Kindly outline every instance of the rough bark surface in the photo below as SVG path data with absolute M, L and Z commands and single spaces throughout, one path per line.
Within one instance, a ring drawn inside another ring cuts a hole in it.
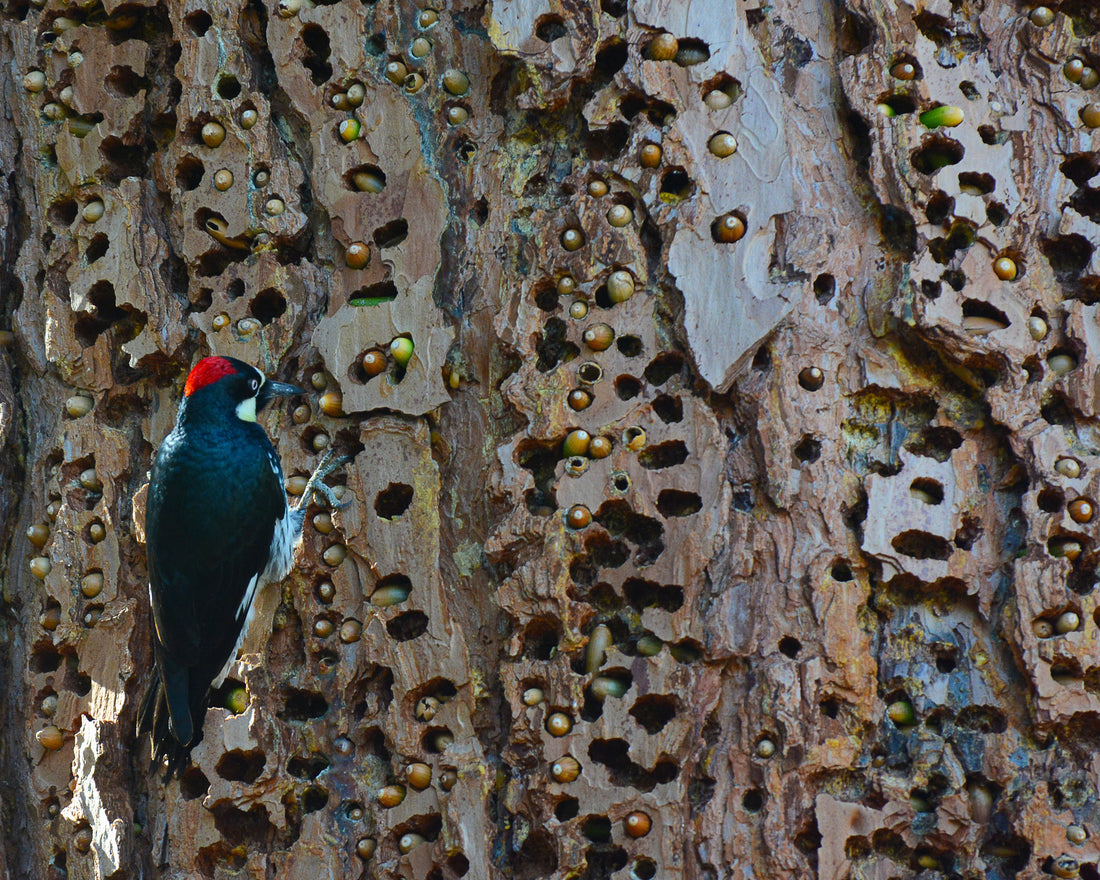
M 3 700 L 0 730 L 0 878 L 689 878 L 1100 877 L 1100 665 L 1096 522 L 1100 356 L 1098 229 L 1100 14 L 1089 0 L 1036 9 L 1013 0 L 500 0 L 419 6 L 408 0 L 4 3 L 0 21 L 0 481 Z M 318 392 L 264 417 L 292 484 L 328 445 L 355 457 L 342 477 L 351 506 L 309 518 L 296 572 L 266 593 L 230 683 L 248 691 L 244 711 L 219 693 L 190 769 L 164 785 L 132 729 L 151 661 L 141 520 L 150 456 L 171 427 L 186 370 L 206 353 L 233 355 Z M 415 345 L 405 368 L 388 351 L 402 335 Z

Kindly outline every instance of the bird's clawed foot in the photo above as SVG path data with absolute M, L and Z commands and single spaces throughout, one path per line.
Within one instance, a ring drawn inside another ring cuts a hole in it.
M 337 498 L 331 487 L 327 486 L 322 480 L 340 467 L 351 462 L 354 458 L 350 456 L 341 456 L 333 461 L 333 451 L 330 447 L 324 454 L 307 483 L 297 507 L 302 508 L 308 506 L 311 500 L 312 493 L 316 492 L 324 497 L 329 507 L 335 510 L 347 506 L 351 501 L 341 503 Z

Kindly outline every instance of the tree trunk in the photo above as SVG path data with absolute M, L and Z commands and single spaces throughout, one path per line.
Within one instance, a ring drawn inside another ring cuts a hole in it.
M 1098 322 L 1096 94 L 1100 17 L 1091 0 L 1064 0 L 1053 12 L 1003 0 L 629 0 L 502 0 L 421 6 L 390 0 L 83 3 L 75 7 L 8 0 L 0 17 L 0 145 L 10 170 L 0 181 L 0 543 L 3 586 L 2 879 L 24 878 L 682 878 L 1097 877 L 1100 662 L 1097 652 Z M 266 591 L 228 688 L 217 692 L 190 768 L 165 784 L 133 727 L 152 661 L 142 520 L 150 457 L 171 428 L 187 370 L 208 353 L 233 355 L 316 392 L 264 415 L 293 489 L 327 445 L 355 458 L 341 474 L 349 507 L 310 515 L 294 574 Z M 403 336 L 414 346 L 404 367 L 389 346 Z

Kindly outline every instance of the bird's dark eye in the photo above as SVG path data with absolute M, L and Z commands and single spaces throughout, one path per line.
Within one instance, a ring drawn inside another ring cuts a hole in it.
M 259 386 L 258 380 L 254 378 L 250 381 L 250 386 L 253 391 L 257 390 Z

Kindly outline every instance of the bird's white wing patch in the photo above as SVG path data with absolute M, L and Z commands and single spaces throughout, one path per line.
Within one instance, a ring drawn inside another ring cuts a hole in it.
M 263 584 L 260 575 L 256 573 L 250 580 L 236 614 L 237 620 L 243 620 L 236 643 L 226 662 L 210 687 L 215 688 L 220 687 L 224 681 L 237 657 L 239 651 L 254 616 L 254 599 L 258 590 Z

